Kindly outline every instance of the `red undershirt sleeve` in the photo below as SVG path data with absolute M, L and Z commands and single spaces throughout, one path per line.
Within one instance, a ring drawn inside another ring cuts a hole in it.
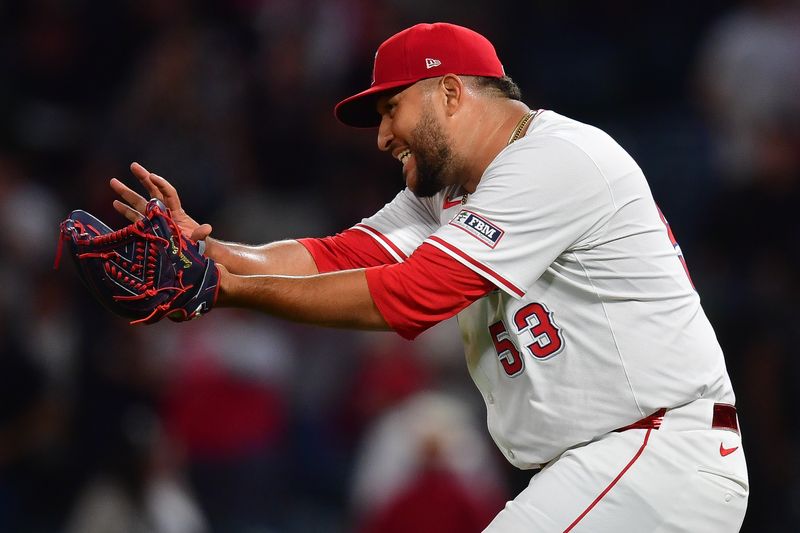
M 481 297 L 496 289 L 495 285 L 432 245 L 424 243 L 404 262 L 367 268 L 365 272 L 369 290 L 374 302 L 387 324 L 404 338 L 412 339 L 434 325 L 453 316 Z
M 353 229 L 348 229 L 334 236 L 322 238 L 297 239 L 310 253 L 320 273 L 363 268 L 396 263 L 395 259 L 372 237 L 366 233 Z

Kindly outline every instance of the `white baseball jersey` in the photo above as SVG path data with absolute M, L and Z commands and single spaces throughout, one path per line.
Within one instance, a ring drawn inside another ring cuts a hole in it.
M 658 409 L 676 407 L 700 398 L 734 404 L 734 396 L 719 344 L 686 271 L 679 250 L 654 201 L 641 168 L 612 138 L 598 129 L 545 110 L 535 116 L 525 137 L 503 149 L 487 168 L 475 192 L 466 197 L 454 186 L 431 198 L 420 199 L 407 189 L 356 228 L 369 233 L 399 261 L 427 241 L 499 287 L 458 314 L 470 374 L 485 399 L 490 434 L 511 463 L 520 468 L 531 468 L 546 463 L 565 450 L 632 423 Z

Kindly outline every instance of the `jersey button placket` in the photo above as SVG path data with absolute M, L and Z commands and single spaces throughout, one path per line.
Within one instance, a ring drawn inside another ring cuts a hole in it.
M 487 399 L 488 403 L 493 405 L 495 401 L 494 397 L 492 393 L 490 393 L 487 395 Z

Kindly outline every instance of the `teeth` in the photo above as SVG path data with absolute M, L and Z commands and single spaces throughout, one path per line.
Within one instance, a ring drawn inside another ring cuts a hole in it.
M 406 161 L 411 154 L 411 150 L 407 149 L 402 152 L 398 154 L 397 159 L 404 165 Z

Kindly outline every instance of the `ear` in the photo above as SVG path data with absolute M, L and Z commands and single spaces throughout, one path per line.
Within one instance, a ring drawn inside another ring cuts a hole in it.
M 439 85 L 445 100 L 445 111 L 448 117 L 454 115 L 464 102 L 465 90 L 464 82 L 459 76 L 452 74 L 445 74 L 440 80 Z

